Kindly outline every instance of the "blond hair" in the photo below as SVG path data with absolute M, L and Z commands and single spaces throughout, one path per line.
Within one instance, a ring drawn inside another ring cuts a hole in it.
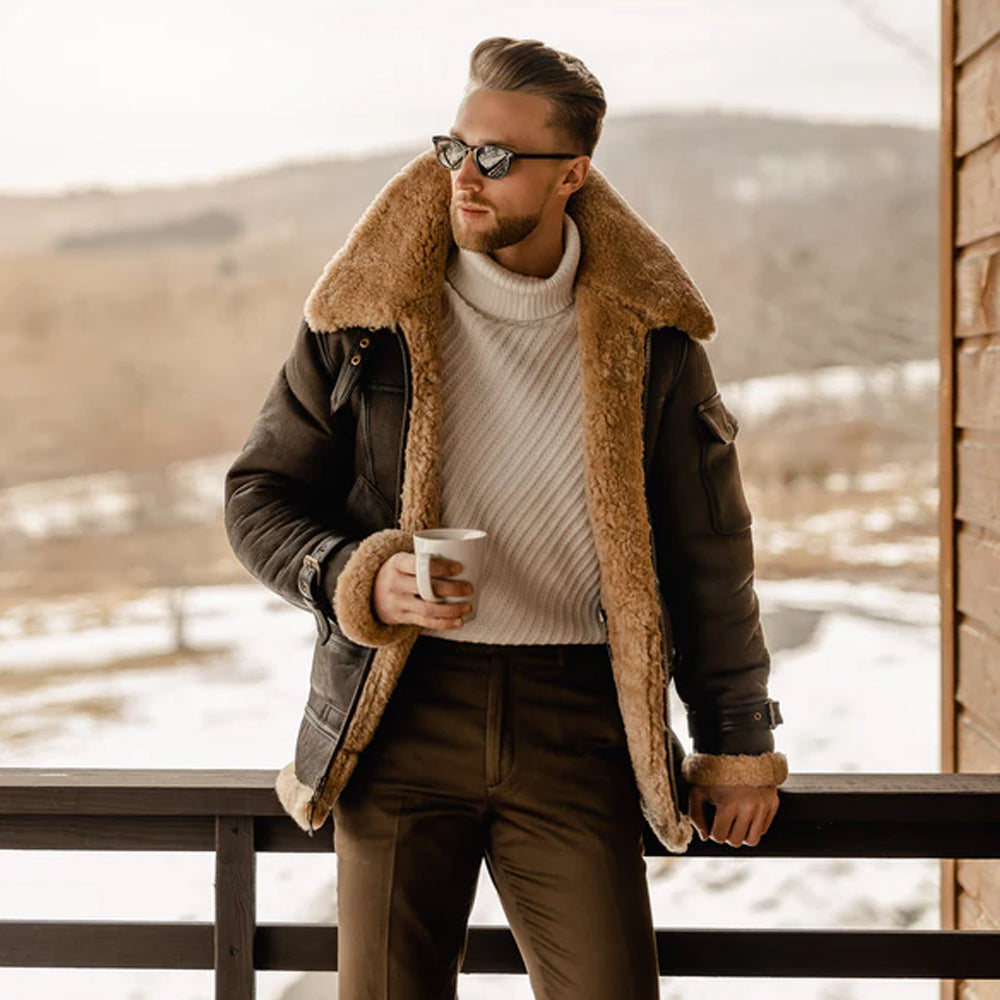
M 478 43 L 471 54 L 467 91 L 474 88 L 505 91 L 520 91 L 548 98 L 552 110 L 545 124 L 564 135 L 577 148 L 565 151 L 591 156 L 600 136 L 606 108 L 604 91 L 597 79 L 578 58 L 547 46 L 538 40 L 492 37 Z

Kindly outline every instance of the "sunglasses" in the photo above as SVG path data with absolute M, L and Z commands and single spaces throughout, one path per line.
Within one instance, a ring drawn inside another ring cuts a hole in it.
M 475 165 L 481 174 L 488 179 L 501 179 L 507 174 L 514 159 L 566 159 L 575 158 L 582 154 L 556 153 L 551 154 L 531 153 L 518 153 L 497 144 L 485 144 L 477 146 L 470 146 L 458 138 L 447 135 L 432 136 L 432 141 L 440 164 L 452 171 L 460 168 L 468 152 L 472 152 Z

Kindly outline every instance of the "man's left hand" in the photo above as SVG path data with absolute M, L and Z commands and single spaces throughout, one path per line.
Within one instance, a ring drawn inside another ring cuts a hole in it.
M 778 795 L 776 786 L 722 785 L 700 786 L 696 785 L 691 787 L 689 795 L 689 815 L 702 841 L 709 837 L 719 843 L 727 842 L 734 847 L 755 846 L 769 827 L 778 809 Z M 714 822 L 709 832 L 704 815 L 704 805 L 707 800 L 715 806 Z

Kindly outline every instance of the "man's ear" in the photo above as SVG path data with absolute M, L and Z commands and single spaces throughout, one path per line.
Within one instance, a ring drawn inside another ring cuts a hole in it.
M 564 175 L 562 184 L 567 197 L 583 186 L 590 168 L 591 161 L 589 156 L 582 155 L 575 160 L 571 164 Z

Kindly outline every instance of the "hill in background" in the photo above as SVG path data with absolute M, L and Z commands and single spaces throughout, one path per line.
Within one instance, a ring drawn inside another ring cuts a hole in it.
M 0 197 L 0 358 L 6 381 L 0 405 L 0 486 L 91 471 L 144 469 L 239 448 L 296 331 L 303 303 L 316 278 L 377 192 L 420 149 L 404 149 L 378 156 L 299 163 L 206 184 L 124 191 L 87 190 L 56 197 Z M 720 381 L 837 365 L 872 365 L 936 355 L 937 132 L 908 127 L 838 125 L 743 114 L 649 114 L 609 120 L 593 163 L 670 245 L 702 291 L 718 319 L 719 333 L 708 349 Z

